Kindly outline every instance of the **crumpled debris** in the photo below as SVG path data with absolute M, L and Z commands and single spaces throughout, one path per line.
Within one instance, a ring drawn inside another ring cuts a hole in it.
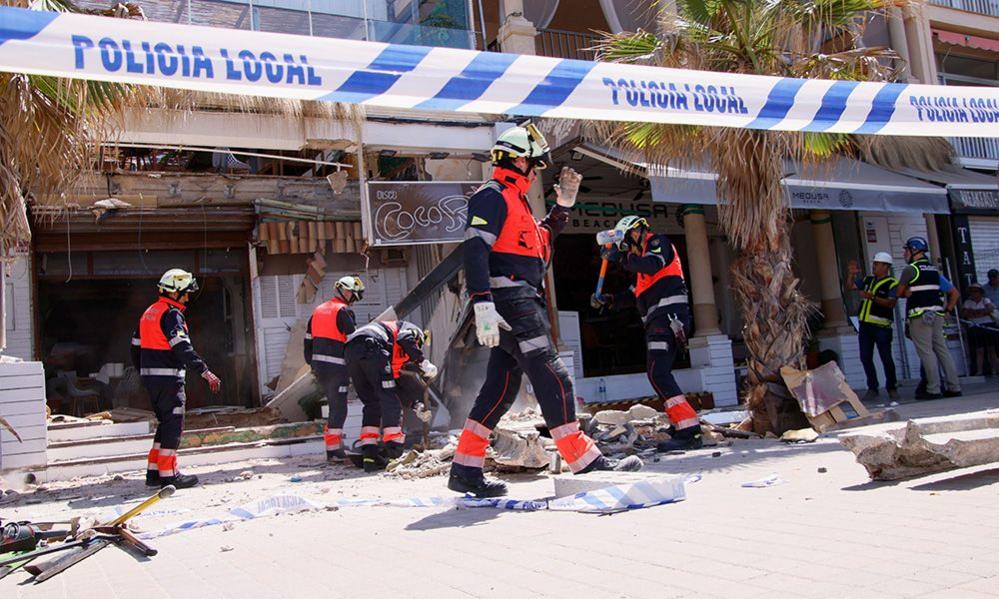
M 788 482 L 780 477 L 776 472 L 766 477 L 746 482 L 741 484 L 742 487 L 751 488 L 761 488 L 774 486 Z
M 487 458 L 503 469 L 514 467 L 533 469 L 548 468 L 552 460 L 551 453 L 555 452 L 554 442 L 550 439 L 541 437 L 540 432 L 536 430 L 515 430 L 498 426 L 494 431 L 494 438 L 487 453 Z
M 809 427 L 801 429 L 785 431 L 780 437 L 780 441 L 791 444 L 800 444 L 811 443 L 817 440 L 819 434 L 813 429 Z
M 410 480 L 431 477 L 447 473 L 449 471 L 456 446 L 456 441 L 441 449 L 423 451 L 411 450 L 399 458 L 389 463 L 386 468 L 386 475 Z

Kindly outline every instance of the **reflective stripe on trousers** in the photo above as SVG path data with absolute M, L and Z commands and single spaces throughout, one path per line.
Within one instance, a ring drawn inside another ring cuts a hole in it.
M 489 437 L 492 431 L 480 423 L 467 418 L 458 443 L 453 460 L 454 463 L 469 467 L 480 468 L 484 466 L 486 451 L 489 445 Z
M 383 431 L 383 441 L 386 443 L 404 443 L 405 439 L 405 435 L 402 431 L 401 427 L 386 427 Z
M 158 465 L 159 451 L 161 446 L 159 442 L 154 442 L 152 447 L 148 455 L 147 462 L 147 470 L 152 471 L 158 471 Z
M 157 464 L 160 477 L 163 478 L 168 478 L 176 476 L 177 470 L 177 450 L 173 449 L 161 449 L 159 451 Z
M 186 369 L 161 368 L 140 368 L 140 375 L 145 376 L 175 376 L 183 379 L 186 375 Z
M 580 430 L 578 421 L 573 421 L 549 430 L 559 452 L 570 468 L 571 472 L 576 473 L 584 469 L 591 463 L 602 455 L 592 439 L 588 437 Z
M 327 450 L 334 450 L 342 447 L 343 431 L 342 429 L 329 429 L 328 424 L 324 424 L 324 445 Z
M 686 305 L 688 303 L 688 299 L 686 295 L 676 295 L 670 296 L 661 299 L 655 304 L 651 306 L 643 317 L 643 322 L 648 322 L 657 310 L 663 307 L 680 304 Z
M 360 446 L 373 445 L 377 445 L 380 435 L 380 427 L 366 426 L 362 427 L 358 443 Z
M 340 365 L 346 365 L 346 362 L 344 358 L 337 357 L 320 354 L 313 354 L 312 360 L 315 361 Z
M 665 412 L 677 430 L 688 428 L 698 425 L 699 421 L 696 412 L 687 401 L 683 394 L 666 399 L 665 404 Z

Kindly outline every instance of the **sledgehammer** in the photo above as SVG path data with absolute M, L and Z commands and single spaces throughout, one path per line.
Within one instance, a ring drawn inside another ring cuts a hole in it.
M 610 249 L 617 246 L 624 237 L 623 232 L 612 229 L 599 232 L 596 236 L 597 244 L 603 248 Z M 609 263 L 608 259 L 604 258 L 602 260 L 594 297 L 600 299 Z

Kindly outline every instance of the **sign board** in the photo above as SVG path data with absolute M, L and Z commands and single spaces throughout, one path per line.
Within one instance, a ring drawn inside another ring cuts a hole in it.
M 955 211 L 959 211 L 967 213 L 977 213 L 994 214 L 999 208 L 999 190 L 989 189 L 951 189 L 949 192 L 952 206 Z
M 367 209 L 361 212 L 370 220 L 365 229 L 371 231 L 371 242 L 374 247 L 403 246 L 418 244 L 453 243 L 463 241 L 467 216 L 468 198 L 481 186 L 481 182 L 430 182 L 410 181 L 406 182 L 367 182 Z
M 954 248 L 957 259 L 957 283 L 962 292 L 966 291 L 967 286 L 976 280 L 975 253 L 973 245 L 968 215 L 953 214 L 951 218 Z
M 599 198 L 589 198 L 581 194 L 569 216 L 569 221 L 564 231 L 565 234 L 595 233 L 613 228 L 622 217 L 629 215 L 635 215 L 643 217 L 648 221 L 654 231 L 665 233 L 675 232 L 680 230 L 676 222 L 675 215 L 679 207 L 674 207 L 671 212 L 667 203 L 655 202 L 650 198 L 644 201 L 631 201 L 631 199 Z M 554 199 L 548 199 L 545 207 L 550 210 L 554 203 Z M 668 218 L 672 211 L 674 218 L 672 222 Z

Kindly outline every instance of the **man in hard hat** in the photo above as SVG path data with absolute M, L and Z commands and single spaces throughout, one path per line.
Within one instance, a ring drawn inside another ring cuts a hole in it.
M 946 343 L 944 328 L 944 314 L 952 312 L 959 300 L 959 293 L 950 281 L 939 272 L 936 266 L 932 264 L 927 255 L 929 248 L 925 239 L 921 237 L 910 237 L 903 247 L 907 265 L 900 278 L 897 293 L 898 297 L 906 299 L 906 314 L 909 336 L 915 346 L 925 372 L 927 383 L 925 391 L 917 391 L 916 399 L 929 400 L 962 395 L 957 369 Z M 946 390 L 941 389 L 939 368 L 942 364 L 946 379 Z M 946 295 L 945 303 L 941 301 L 941 293 Z
M 146 484 L 150 486 L 163 486 L 172 485 L 178 488 L 192 487 L 198 483 L 197 476 L 181 474 L 177 469 L 177 452 L 182 434 L 185 409 L 185 378 L 187 369 L 193 370 L 206 381 L 213 393 L 219 393 L 221 381 L 208 367 L 192 346 L 184 313 L 193 293 L 197 293 L 198 285 L 193 275 L 181 269 L 172 269 L 163 274 L 158 284 L 160 298 L 143 313 L 132 339 L 132 359 L 140 374 L 158 421 L 152 448 L 148 456 Z
M 702 447 L 702 434 L 696 411 L 690 406 L 672 373 L 672 366 L 679 350 L 685 346 L 690 323 L 690 315 L 687 292 L 681 262 L 675 247 L 666 235 L 653 233 L 646 218 L 632 215 L 621 218 L 615 228 L 616 238 L 620 240 L 616 246 L 601 248 L 602 259 L 621 263 L 625 270 L 636 274 L 636 282 L 633 289 L 633 300 L 628 294 L 592 296 L 591 303 L 596 309 L 608 304 L 615 304 L 619 307 L 635 303 L 644 323 L 647 348 L 647 375 L 653 388 L 664 404 L 665 411 L 673 426 L 671 439 L 658 443 L 657 449 L 664 452 L 678 450 L 697 449 Z
M 342 461 L 347 457 L 343 447 L 343 428 L 347 415 L 347 395 L 349 379 L 344 354 L 346 339 L 356 328 L 355 316 L 350 306 L 355 302 L 363 299 L 364 284 L 358 276 L 350 275 L 339 278 L 334 285 L 334 297 L 316 307 L 308 322 L 304 343 L 304 357 L 326 395 L 328 406 L 328 420 L 324 427 L 324 441 L 327 461 Z
M 404 365 L 415 365 L 424 379 L 431 380 L 437 376 L 437 367 L 426 358 L 423 351 L 429 334 L 411 322 L 400 320 L 372 322 L 359 328 L 347 337 L 345 356 L 349 374 L 359 398 L 363 402 L 362 427 L 359 442 L 361 448 L 363 469 L 368 473 L 384 469 L 388 460 L 402 456 L 405 437 L 402 428 L 402 405 L 397 392 L 397 381 Z M 378 451 L 381 439 L 383 452 Z
M 874 257 L 872 265 L 872 274 L 865 277 L 861 276 L 861 269 L 855 260 L 849 263 L 845 286 L 848 291 L 858 291 L 862 299 L 858 317 L 859 324 L 858 337 L 860 357 L 866 376 L 868 390 L 863 399 L 872 400 L 879 397 L 879 383 L 873 356 L 876 346 L 885 374 L 885 388 L 890 399 L 898 399 L 896 372 L 892 352 L 892 327 L 894 319 L 894 308 L 897 302 L 896 291 L 899 282 L 891 276 L 892 258 L 888 252 L 878 252 Z
M 634 455 L 620 462 L 604 458 L 592 439 L 581 431 L 576 417 L 573 381 L 552 343 L 548 313 L 543 299 L 542 285 L 552 254 L 552 241 L 565 227 L 582 178 L 569 168 L 563 169 L 556 191 L 556 204 L 542 222 L 536 221 L 526 196 L 539 171 L 547 166 L 548 144 L 535 126 L 530 125 L 508 129 L 496 141 L 490 154 L 494 168 L 491 179 L 469 199 L 464 250 L 466 284 L 474 312 L 477 340 L 491 349 L 485 379 L 461 433 L 448 482 L 449 489 L 482 497 L 506 495 L 505 483 L 484 479 L 483 468 L 491 431 L 519 394 L 523 374 L 527 374 L 549 430 L 562 457 L 574 473 L 612 469 L 639 469 L 642 461 Z

